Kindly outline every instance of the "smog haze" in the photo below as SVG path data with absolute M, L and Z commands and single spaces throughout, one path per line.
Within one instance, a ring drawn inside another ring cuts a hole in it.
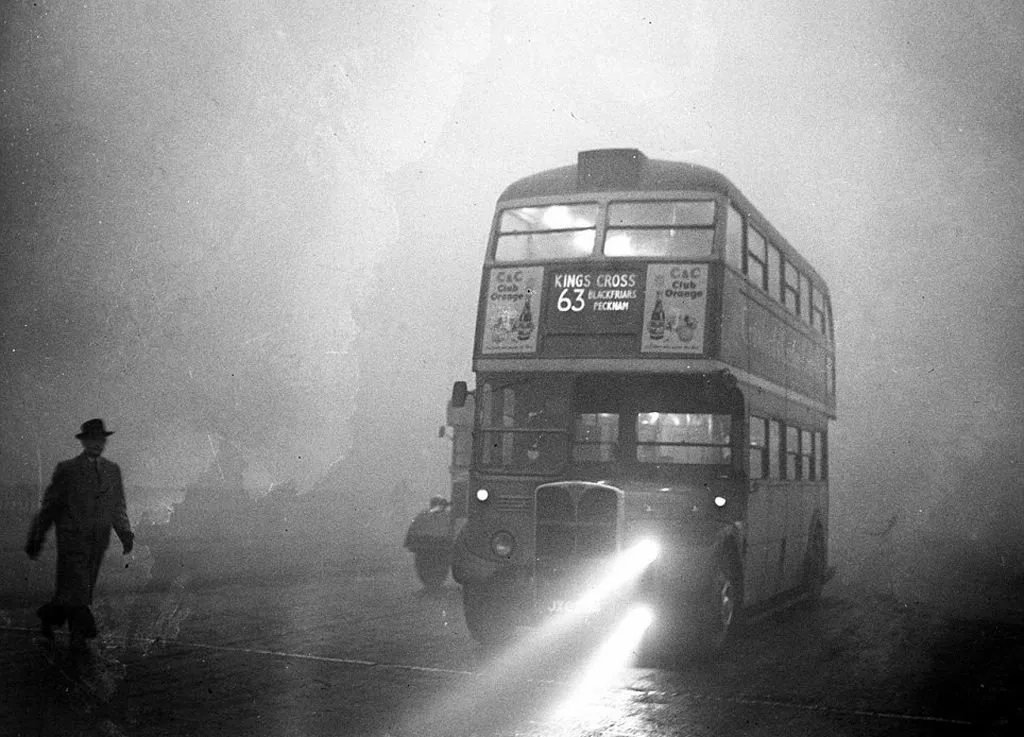
M 7 483 L 45 484 L 56 461 L 79 452 L 74 435 L 83 420 L 101 416 L 115 432 L 107 449 L 132 486 L 178 491 L 208 472 L 226 446 L 241 456 L 246 486 L 255 494 L 281 482 L 324 491 L 350 510 L 378 510 L 383 497 L 410 516 L 432 493 L 446 494 L 447 442 L 436 435 L 453 380 L 471 380 L 470 361 L 481 265 L 494 201 L 506 184 L 536 171 L 574 163 L 578 150 L 633 146 L 652 158 L 695 162 L 721 171 L 745 193 L 831 285 L 836 328 L 839 416 L 831 431 L 832 541 L 836 563 L 868 577 L 873 536 L 895 518 L 899 535 L 982 540 L 1018 556 L 1024 523 L 1024 339 L 1024 10 L 1013 2 L 637 2 L 598 0 L 585 6 L 547 2 L 349 4 L 329 2 L 97 2 L 10 2 L 3 5 L 0 68 L 0 417 L 0 473 Z

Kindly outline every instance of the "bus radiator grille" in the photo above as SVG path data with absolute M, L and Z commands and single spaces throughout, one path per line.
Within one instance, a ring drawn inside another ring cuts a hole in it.
M 539 569 L 548 566 L 560 567 L 561 562 L 607 556 L 616 552 L 620 492 L 611 487 L 594 484 L 565 484 L 548 484 L 538 488 L 536 494 L 536 556 Z

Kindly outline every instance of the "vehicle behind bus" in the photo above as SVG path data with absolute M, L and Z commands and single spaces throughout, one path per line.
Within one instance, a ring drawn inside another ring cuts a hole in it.
M 451 443 L 449 458 L 449 498 L 438 495 L 429 497 L 427 508 L 415 515 L 405 535 L 404 546 L 414 555 L 414 566 L 417 576 L 427 589 L 435 589 L 441 586 L 447 578 L 450 566 L 452 542 L 466 520 L 467 511 L 473 406 L 472 395 L 465 391 L 448 404 L 445 424 L 439 428 L 439 437 L 449 439 Z

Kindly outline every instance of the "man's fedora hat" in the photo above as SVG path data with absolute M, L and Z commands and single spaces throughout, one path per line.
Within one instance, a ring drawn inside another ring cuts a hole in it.
M 102 419 L 91 419 L 82 424 L 80 433 L 76 434 L 76 438 L 97 437 L 106 437 L 115 433 L 106 430 Z

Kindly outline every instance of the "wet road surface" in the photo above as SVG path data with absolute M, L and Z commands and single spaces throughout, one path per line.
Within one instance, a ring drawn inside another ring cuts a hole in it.
M 51 655 L 36 641 L 34 615 L 27 602 L 4 603 L 0 673 L 0 735 L 368 735 L 372 737 L 596 735 L 936 735 L 1017 734 L 1022 722 L 1021 696 L 1024 626 L 1016 615 L 964 617 L 831 584 L 817 607 L 801 607 L 752 625 L 714 662 L 664 661 L 601 667 L 596 681 L 580 686 L 580 674 L 603 640 L 595 634 L 575 634 L 540 643 L 537 630 L 527 630 L 505 651 L 486 652 L 471 642 L 462 619 L 459 589 L 451 580 L 439 591 L 425 592 L 416 581 L 409 557 L 397 555 L 385 561 L 344 561 L 315 574 L 202 581 L 183 573 L 161 586 L 101 592 L 96 612 L 103 633 L 87 664 L 71 664 L 63 637 Z

